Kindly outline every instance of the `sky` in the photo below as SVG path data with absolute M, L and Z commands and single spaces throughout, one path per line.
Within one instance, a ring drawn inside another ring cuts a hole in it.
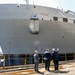
M 75 12 L 75 0 L 29 0 L 29 4 L 40 5 L 44 6 L 57 8 L 58 6 L 59 9 L 63 9 L 65 11 L 70 10 Z M 0 0 L 0 3 L 16 3 L 20 4 L 21 3 L 25 4 L 26 3 L 25 0 Z

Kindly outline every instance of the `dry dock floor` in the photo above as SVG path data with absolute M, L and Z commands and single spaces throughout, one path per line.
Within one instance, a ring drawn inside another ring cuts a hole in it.
M 0 75 L 75 75 L 75 61 L 71 62 L 67 62 L 63 64 L 60 64 L 59 67 L 59 71 L 57 72 L 54 71 L 54 67 L 52 66 L 50 66 L 50 70 L 52 71 L 47 71 L 43 68 L 45 67 L 41 67 L 40 66 L 39 71 L 44 73 L 45 74 L 37 73 L 33 70 L 35 69 L 31 69 L 19 70 L 15 71 L 3 72 L 1 73 L 0 71 Z M 3 69 L 1 68 L 0 68 L 1 71 Z

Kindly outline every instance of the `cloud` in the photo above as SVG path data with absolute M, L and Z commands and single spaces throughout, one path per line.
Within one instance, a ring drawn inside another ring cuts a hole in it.
M 27 3 L 23 0 L 0 0 L 0 4 L 7 3 L 11 3 L 11 4 L 16 3 L 19 4 L 17 3 L 23 4 Z

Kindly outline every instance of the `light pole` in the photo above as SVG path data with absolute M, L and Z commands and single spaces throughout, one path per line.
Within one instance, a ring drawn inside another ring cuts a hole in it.
M 11 42 L 9 42 L 9 50 L 8 55 L 9 65 L 10 67 L 10 46 Z

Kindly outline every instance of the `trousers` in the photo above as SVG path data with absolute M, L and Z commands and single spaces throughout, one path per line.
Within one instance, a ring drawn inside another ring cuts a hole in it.
M 34 67 L 35 71 L 38 71 L 38 62 L 35 62 L 35 66 Z
M 54 66 L 55 70 L 58 70 L 58 60 L 54 60 Z
M 50 64 L 50 60 L 45 60 L 45 69 L 48 70 L 49 70 Z

